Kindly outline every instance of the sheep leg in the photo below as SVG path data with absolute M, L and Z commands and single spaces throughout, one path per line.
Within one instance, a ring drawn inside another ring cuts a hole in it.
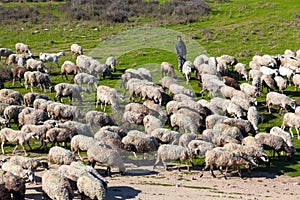
M 31 142 L 27 141 L 27 144 L 30 149 L 31 150 L 32 150 L 32 146 L 31 148 L 30 143 Z
M 298 141 L 300 138 L 299 131 L 297 127 L 295 127 L 297 134 Z
M 224 177 L 227 181 L 227 176 L 228 166 L 226 166 L 225 171 Z
M 5 154 L 4 147 L 4 143 L 6 142 L 2 141 L 1 147 L 2 151 L 2 154 Z
M 134 157 L 137 158 L 136 152 L 133 152 Z
M 158 156 L 154 165 L 153 164 L 153 169 L 155 169 L 157 165 L 160 161 L 160 158 Z
M 216 178 L 216 177 L 213 171 L 213 166 L 210 166 L 210 172 L 213 177 Z
M 290 126 L 289 131 L 292 137 L 294 137 L 294 135 L 292 131 L 292 126 L 291 128 Z M 284 131 L 285 126 L 283 129 Z M 299 136 L 298 132 L 297 133 Z M 296 128 L 296 130 L 297 130 L 297 129 Z

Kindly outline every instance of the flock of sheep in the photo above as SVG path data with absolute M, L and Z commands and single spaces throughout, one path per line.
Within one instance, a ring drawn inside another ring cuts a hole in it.
M 94 168 L 96 163 L 107 165 L 105 175 L 111 176 L 111 167 L 116 167 L 121 174 L 126 174 L 126 152 L 143 153 L 146 160 L 146 153 L 156 153 L 155 168 L 161 161 L 167 171 L 167 161 L 179 161 L 178 170 L 182 170 L 180 164 L 184 161 L 189 171 L 195 156 L 205 157 L 205 166 L 200 173 L 201 178 L 205 170 L 209 168 L 213 177 L 216 177 L 213 171 L 217 167 L 227 177 L 227 170 L 231 167 L 235 167 L 241 177 L 240 166 L 244 166 L 249 170 L 262 164 L 270 166 L 270 159 L 264 150 L 274 150 L 280 158 L 280 152 L 285 152 L 288 159 L 292 159 L 296 151 L 293 141 L 292 127 L 296 129 L 299 140 L 300 110 L 295 100 L 284 94 L 287 85 L 295 84 L 295 91 L 300 85 L 300 54 L 287 50 L 281 55 L 272 56 L 268 55 L 260 56 L 256 55 L 249 64 L 250 72 L 246 68 L 246 64 L 240 63 L 233 56 L 209 57 L 201 54 L 192 61 L 186 61 L 181 71 L 188 82 L 195 71 L 202 94 L 207 91 L 211 100 L 197 99 L 195 92 L 180 84 L 172 63 L 161 62 L 162 77 L 158 84 L 153 82 L 151 71 L 145 68 L 128 69 L 121 75 L 120 88 L 124 88 L 124 93 L 105 85 L 98 85 L 99 81 L 106 76 L 113 78 L 113 74 L 116 70 L 116 58 L 108 57 L 104 65 L 92 57 L 84 55 L 81 47 L 77 44 L 71 45 L 71 51 L 76 57 L 76 63 L 65 60 L 61 67 L 61 75 L 67 79 L 70 74 L 75 84 L 63 83 L 53 85 L 50 77 L 52 64 L 59 66 L 58 58 L 66 54 L 62 52 L 56 54 L 40 53 L 39 60 L 35 60 L 28 45 L 17 43 L 15 55 L 11 49 L 0 48 L 0 58 L 5 56 L 7 64 L 12 65 L 13 85 L 17 78 L 26 89 L 31 85 L 31 91 L 23 95 L 19 92 L 11 89 L 0 89 L 0 123 L 2 127 L 0 131 L 1 149 L 5 155 L 4 145 L 10 142 L 16 144 L 13 154 L 20 144 L 25 156 L 12 156 L 3 160 L 0 172 L 0 199 L 25 199 L 25 182 L 30 181 L 35 182 L 36 178 L 34 172 L 39 167 L 47 168 L 42 177 L 43 196 L 52 199 L 73 199 L 76 192 L 91 199 L 105 199 L 108 185 L 107 181 Z M 269 133 L 259 132 L 260 113 L 257 107 L 257 96 L 262 93 L 265 86 L 268 92 L 265 101 L 268 111 L 272 112 L 277 105 L 284 113 L 281 127 L 273 126 Z M 39 150 L 48 152 L 48 162 L 27 157 L 26 143 L 31 150 L 30 142 L 32 138 L 41 141 Z M 81 93 L 90 93 L 96 91 L 96 108 L 100 105 L 102 111 L 92 110 L 85 112 L 78 107 L 72 105 L 75 99 L 80 104 L 86 103 Z M 107 104 L 111 106 L 112 114 L 121 115 L 119 120 L 105 112 Z M 234 74 L 247 82 L 240 84 L 229 74 Z M 47 95 L 47 88 L 56 95 L 53 102 Z M 11 119 L 18 125 L 19 130 L 10 129 Z M 70 106 L 63 103 L 62 97 L 70 97 Z M 44 95 L 33 91 L 36 86 L 44 90 Z M 87 151 L 86 157 L 82 157 L 81 151 Z M 46 67 L 45 62 L 51 62 L 51 67 Z M 83 164 L 85 158 L 91 166 Z M 53 168 L 52 163 L 59 165 L 57 169 Z M 284 131 L 286 127 L 290 127 L 289 132 Z M 171 129 L 165 128 L 167 124 Z

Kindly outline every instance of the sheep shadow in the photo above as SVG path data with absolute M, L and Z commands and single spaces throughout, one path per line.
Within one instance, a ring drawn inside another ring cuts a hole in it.
M 134 199 L 140 192 L 141 194 L 141 190 L 137 190 L 131 187 L 125 186 L 115 186 L 113 187 L 109 187 L 107 191 L 107 199 L 114 200 L 119 200 Z

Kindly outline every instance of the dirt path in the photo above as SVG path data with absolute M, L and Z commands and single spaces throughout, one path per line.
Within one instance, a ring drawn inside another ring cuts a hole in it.
M 109 187 L 107 193 L 107 200 L 124 200 L 128 199 L 145 200 L 177 200 L 200 199 L 200 197 L 204 199 L 287 199 L 289 200 L 298 199 L 300 195 L 300 177 L 291 177 L 284 175 L 278 175 L 265 172 L 254 172 L 249 175 L 245 172 L 246 178 L 242 179 L 238 177 L 236 173 L 229 174 L 228 178 L 226 181 L 221 174 L 216 171 L 217 178 L 212 178 L 207 170 L 202 178 L 199 177 L 199 171 L 193 170 L 189 173 L 184 170 L 180 172 L 176 170 L 166 171 L 160 165 L 154 171 L 150 165 L 137 167 L 135 164 L 127 165 L 128 169 L 126 175 L 122 176 L 117 173 L 115 173 L 110 177 L 106 177 L 109 183 Z M 42 194 L 41 185 L 30 184 L 27 184 L 26 199 L 41 199 Z M 43 171 L 39 171 L 36 176 L 41 177 Z M 104 168 L 98 168 L 101 175 Z M 78 193 L 75 199 L 80 199 Z M 38 181 L 42 181 L 39 177 Z M 117 169 L 112 169 L 116 172 Z

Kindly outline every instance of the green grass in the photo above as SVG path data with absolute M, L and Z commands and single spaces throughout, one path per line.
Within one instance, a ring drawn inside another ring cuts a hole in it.
M 100 25 L 96 22 L 78 21 L 68 21 L 62 17 L 64 15 L 55 9 L 64 2 L 38 3 L 18 3 L 0 4 L 0 6 L 10 7 L 21 6 L 39 6 L 41 13 L 49 12 L 56 16 L 55 23 L 32 23 L 28 21 L 21 21 L 1 26 L 0 33 L 0 47 L 14 48 L 15 43 L 22 42 L 30 45 L 35 56 L 42 52 L 54 52 L 65 51 L 66 56 L 60 58 L 60 66 L 66 59 L 75 62 L 75 58 L 70 54 L 70 45 L 76 42 L 83 47 L 84 53 L 98 58 L 102 63 L 107 56 L 112 55 L 117 58 L 117 69 L 112 80 L 107 79 L 98 81 L 100 85 L 108 85 L 122 91 L 119 87 L 119 79 L 122 73 L 128 68 L 144 67 L 152 70 L 155 83 L 160 79 L 159 66 L 162 61 L 167 61 L 171 63 L 177 68 L 177 62 L 174 52 L 174 44 L 178 34 L 182 35 L 188 47 L 188 59 L 192 60 L 201 53 L 206 53 L 210 56 L 219 56 L 223 54 L 234 55 L 240 62 L 248 64 L 252 57 L 256 54 L 282 54 L 285 49 L 297 50 L 300 32 L 299 32 L 298 5 L 296 0 L 279 0 L 275 2 L 263 0 L 258 1 L 250 0 L 233 0 L 228 3 L 218 3 L 211 0 L 209 4 L 212 9 L 212 13 L 196 22 L 188 24 L 174 24 L 162 25 L 150 18 L 135 19 L 128 23 L 111 25 Z M 282 114 L 278 114 L 278 108 L 274 108 L 272 114 L 268 113 L 265 107 L 265 98 L 266 90 L 263 95 L 258 97 L 260 115 L 264 116 L 262 121 L 259 125 L 259 131 L 267 131 L 274 126 L 281 126 Z M 300 175 L 299 153 L 297 153 L 294 161 L 288 163 L 284 157 L 281 162 L 273 161 L 270 170 L 296 176 Z M 59 74 L 60 69 L 53 67 L 51 74 L 51 79 L 54 84 L 62 82 L 73 83 L 70 79 L 66 82 Z M 95 94 L 85 96 L 86 103 L 81 108 L 85 110 L 94 109 Z M 200 90 L 194 75 L 188 86 L 178 72 L 182 84 L 192 89 L 199 94 Z M 17 84 L 13 87 L 10 82 L 6 82 L 4 87 L 17 90 L 24 94 L 29 91 Z M 300 102 L 300 98 L 291 86 L 284 92 Z M 300 142 L 294 137 L 295 147 L 300 153 Z M 6 151 L 11 152 L 14 146 L 9 144 L 5 146 Z M 196 159 L 195 164 L 203 165 L 203 159 Z M 55 93 L 47 93 L 52 100 Z M 34 142 L 33 147 L 40 145 Z M 68 103 L 68 99 L 64 98 L 64 102 Z M 0 65 L 5 65 L 3 60 Z M 167 1 L 159 1 L 164 4 Z M 111 112 L 109 106 L 107 112 Z M 37 92 L 43 91 L 33 89 Z M 197 95 L 197 99 L 202 98 Z M 17 127 L 13 123 L 13 128 Z

